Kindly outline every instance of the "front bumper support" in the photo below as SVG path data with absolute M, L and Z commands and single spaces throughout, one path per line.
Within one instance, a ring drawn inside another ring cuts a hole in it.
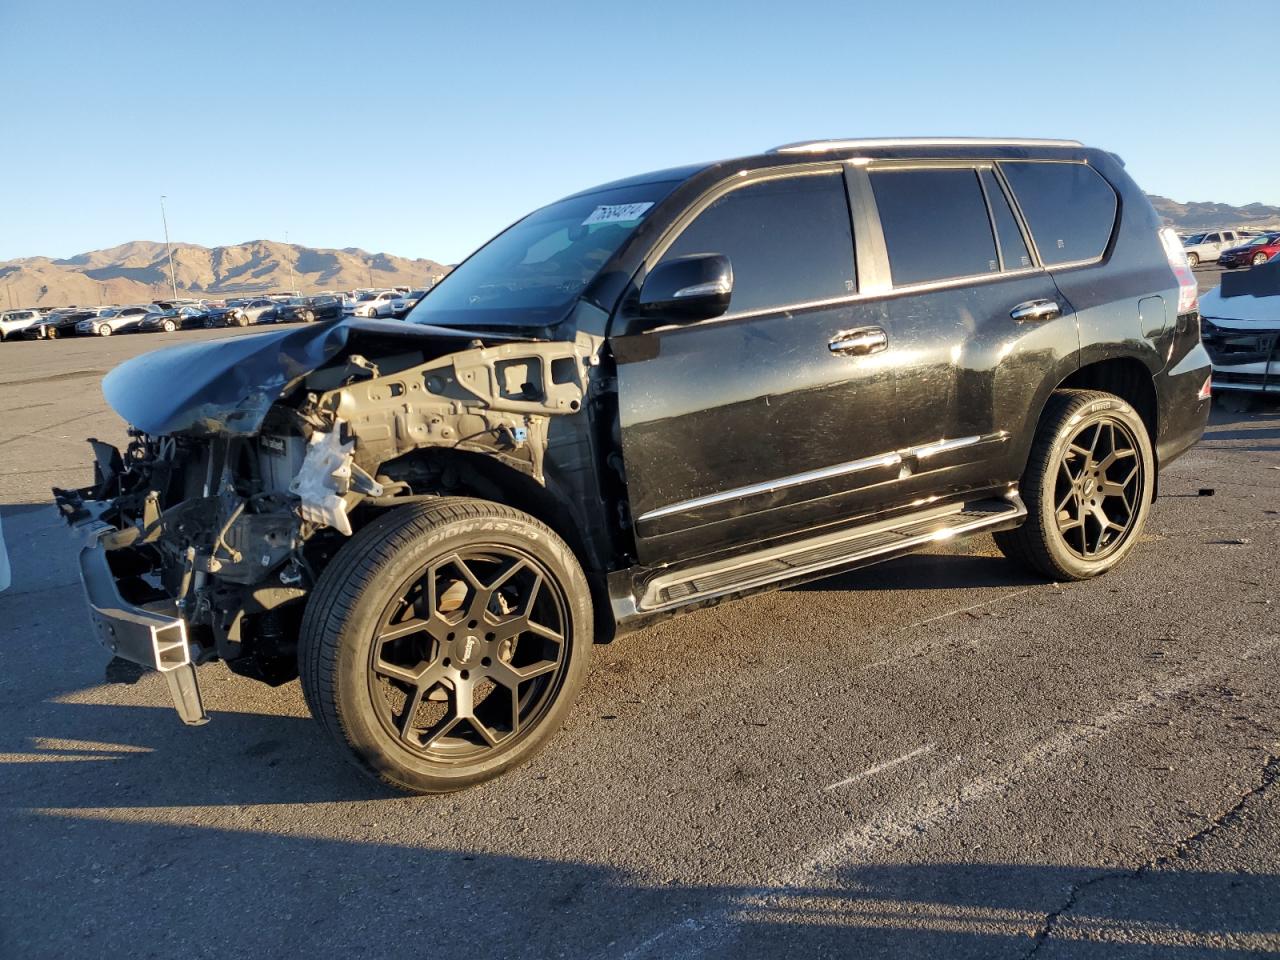
M 103 645 L 118 657 L 156 670 L 165 676 L 177 712 L 184 723 L 196 726 L 207 722 L 187 634 L 187 626 L 172 599 L 134 605 L 120 595 L 102 540 L 103 536 L 115 532 L 115 528 L 101 520 L 91 519 L 76 525 L 85 540 L 79 558 L 80 571 L 94 626 Z

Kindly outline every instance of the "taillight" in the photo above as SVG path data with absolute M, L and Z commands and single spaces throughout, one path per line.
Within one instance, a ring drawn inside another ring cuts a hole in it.
M 1198 286 L 1184 249 L 1173 227 L 1162 227 L 1159 232 L 1160 241 L 1165 250 L 1168 262 L 1178 282 L 1179 288 L 1178 304 L 1176 313 L 1180 316 L 1195 311 L 1198 306 Z

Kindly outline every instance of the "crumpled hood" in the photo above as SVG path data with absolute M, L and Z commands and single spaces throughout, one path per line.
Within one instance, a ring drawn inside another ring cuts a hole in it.
M 103 380 L 103 393 L 111 408 L 134 427 L 154 435 L 189 433 L 197 435 L 248 435 L 257 432 L 270 406 L 304 376 L 326 364 L 354 341 L 413 341 L 404 347 L 431 350 L 435 357 L 456 351 L 476 337 L 489 341 L 523 338 L 391 321 L 348 319 L 343 321 L 167 348 L 139 356 L 115 368 Z

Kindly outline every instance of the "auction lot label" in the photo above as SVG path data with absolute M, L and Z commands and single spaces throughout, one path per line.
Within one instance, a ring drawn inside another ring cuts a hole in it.
M 649 208 L 653 207 L 653 202 L 642 202 L 637 203 L 614 205 L 600 205 L 583 221 L 583 225 L 589 225 L 603 223 L 629 222 L 639 220 Z

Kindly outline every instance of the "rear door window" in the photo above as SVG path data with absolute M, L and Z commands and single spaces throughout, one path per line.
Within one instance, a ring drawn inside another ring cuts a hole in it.
M 894 286 L 998 273 L 1000 266 L 987 205 L 975 168 L 950 168 L 875 170 L 869 173 L 886 245 Z
M 1048 266 L 1097 259 L 1105 253 L 1115 224 L 1117 205 L 1116 192 L 1094 169 L 1082 163 L 1060 162 L 1013 161 L 1000 164 L 1030 229 L 1042 261 Z
M 979 175 L 985 191 L 996 233 L 997 242 L 1004 271 L 1030 268 L 1033 264 L 1028 248 L 1004 191 L 994 173 L 988 169 L 983 169 Z
M 848 296 L 856 290 L 852 230 L 843 174 L 835 172 L 774 178 L 747 185 L 723 195 L 698 214 L 663 254 L 661 262 L 689 255 L 714 253 L 728 256 L 733 270 L 734 281 L 729 316 Z

